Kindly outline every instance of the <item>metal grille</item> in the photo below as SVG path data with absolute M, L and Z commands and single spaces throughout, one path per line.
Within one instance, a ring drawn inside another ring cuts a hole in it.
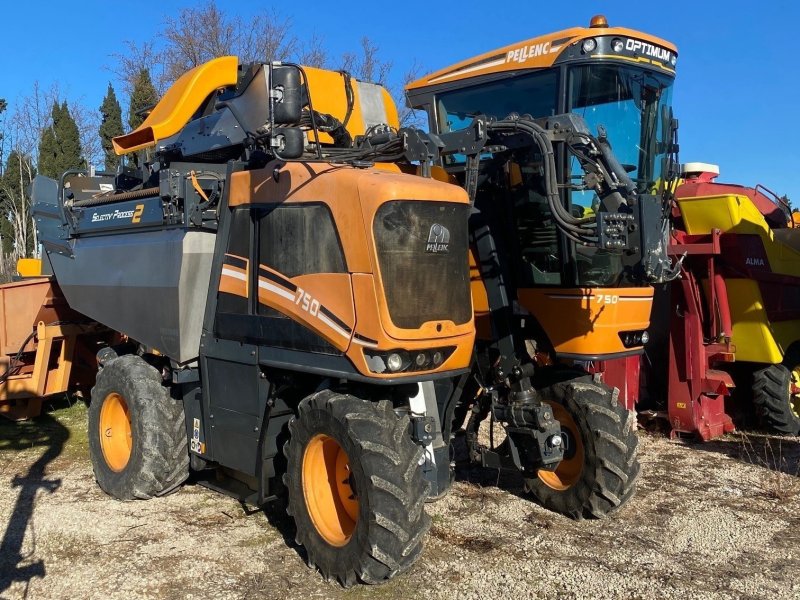
M 467 323 L 472 317 L 468 259 L 468 205 L 443 202 L 405 201 L 389 201 L 379 208 L 374 221 L 373 230 L 390 316 L 395 326 L 407 329 L 416 329 L 426 322 L 440 320 L 450 320 L 458 324 Z

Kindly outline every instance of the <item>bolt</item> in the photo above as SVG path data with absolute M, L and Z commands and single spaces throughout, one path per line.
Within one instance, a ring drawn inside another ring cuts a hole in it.
M 555 434 L 549 438 L 548 438 L 547 442 L 549 446 L 553 448 L 559 447 L 564 443 L 560 434 Z

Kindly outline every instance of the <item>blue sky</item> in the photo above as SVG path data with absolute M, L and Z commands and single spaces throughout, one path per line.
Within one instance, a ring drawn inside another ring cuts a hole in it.
M 399 79 L 416 59 L 428 72 L 498 47 L 568 27 L 587 24 L 592 15 L 602 12 L 611 24 L 641 30 L 672 41 L 680 51 L 674 105 L 680 124 L 681 160 L 718 163 L 721 167 L 722 180 L 750 185 L 761 183 L 800 204 L 800 184 L 794 170 L 800 170 L 800 117 L 800 71 L 797 66 L 796 31 L 800 22 L 800 4 L 786 1 L 642 2 L 510 2 L 504 3 L 464 1 L 380 6 L 381 3 L 337 3 L 310 1 L 284 4 L 279 13 L 292 18 L 297 36 L 315 33 L 322 38 L 332 58 L 357 48 L 358 40 L 366 34 L 379 46 L 383 60 L 393 60 L 395 74 Z M 113 75 L 107 68 L 113 64 L 112 54 L 124 50 L 123 41 L 148 39 L 156 34 L 165 16 L 198 2 L 169 2 L 120 5 L 92 0 L 80 3 L 81 10 L 63 8 L 63 3 L 39 2 L 33 13 L 29 4 L 5 4 L 4 22 L 18 24 L 5 29 L 0 64 L 4 82 L 0 94 L 10 102 L 29 92 L 36 79 L 46 87 L 56 80 L 67 97 L 98 107 Z M 245 15 L 281 4 L 219 0 L 218 5 L 227 12 Z

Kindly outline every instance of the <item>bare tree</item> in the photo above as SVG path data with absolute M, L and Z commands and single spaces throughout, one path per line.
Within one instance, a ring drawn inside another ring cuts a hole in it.
M 369 37 L 365 36 L 360 39 L 360 52 L 345 53 L 342 58 L 342 69 L 348 71 L 359 80 L 385 85 L 388 76 L 391 70 L 392 65 L 392 61 L 382 61 L 379 56 L 379 48 Z
M 35 225 L 30 215 L 30 200 L 27 194 L 27 189 L 35 175 L 31 157 L 13 150 L 8 156 L 9 163 L 2 178 L 0 178 L 0 208 L 11 227 L 13 237 L 10 257 L 13 262 L 22 257 L 27 256 L 30 249 L 36 254 L 38 250 L 38 244 Z M 3 259 L 7 258 L 4 254 Z
M 77 125 L 82 152 L 87 165 L 96 166 L 103 162 L 103 155 L 101 143 L 98 132 L 101 121 L 101 115 L 98 110 L 89 107 L 81 101 L 69 103 L 71 115 Z
M 404 75 L 401 86 L 391 90 L 398 108 L 399 120 L 401 127 L 412 126 L 420 128 L 426 128 L 428 124 L 427 114 L 423 111 L 415 110 L 409 107 L 407 101 L 407 96 L 405 90 L 406 86 L 419 78 L 424 69 L 418 60 L 415 58 L 411 65 Z
M 125 96 L 130 96 L 143 67 L 147 67 L 150 71 L 154 86 L 161 96 L 172 82 L 166 73 L 164 61 L 160 57 L 164 54 L 156 51 L 154 41 L 150 40 L 138 44 L 131 41 L 122 42 L 126 48 L 123 52 L 111 54 L 115 64 L 108 69 L 114 74 L 121 83 L 121 89 Z
M 209 1 L 197 8 L 183 8 L 175 18 L 166 18 L 161 36 L 165 40 L 166 50 L 163 54 L 165 62 L 165 76 L 173 82 L 185 72 L 214 58 L 236 53 L 242 26 L 241 20 L 237 18 L 230 18 L 218 8 L 215 2 Z
M 320 68 L 326 68 L 328 61 L 328 54 L 325 48 L 323 39 L 316 34 L 312 34 L 308 41 L 301 45 L 297 58 L 299 63 L 306 66 Z
M 51 123 L 51 114 L 52 106 L 60 100 L 61 95 L 57 83 L 47 89 L 43 89 L 37 80 L 33 85 L 31 93 L 16 100 L 10 119 L 10 133 L 9 148 L 35 159 L 42 133 Z
M 298 40 L 292 32 L 292 22 L 290 18 L 281 16 L 275 9 L 256 15 L 245 27 L 240 27 L 242 34 L 242 45 L 239 49 L 239 55 L 245 61 L 264 61 L 291 60 L 297 55 L 299 48 Z M 244 34 L 249 31 L 249 35 Z

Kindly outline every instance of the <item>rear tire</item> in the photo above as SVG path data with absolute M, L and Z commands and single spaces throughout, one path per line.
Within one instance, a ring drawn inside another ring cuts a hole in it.
M 558 383 L 541 390 L 542 399 L 553 407 L 555 418 L 562 422 L 562 435 L 565 441 L 565 459 L 554 472 L 541 471 L 536 478 L 526 478 L 525 487 L 544 507 L 575 519 L 602 518 L 616 511 L 634 495 L 636 483 L 640 471 L 635 414 L 619 405 L 613 390 L 585 376 L 579 379 Z
M 792 393 L 792 386 L 797 387 L 797 365 L 775 364 L 753 372 L 753 404 L 761 425 L 766 429 L 779 434 L 796 436 L 800 433 L 800 400 L 797 393 Z
M 288 513 L 294 518 L 297 530 L 296 541 L 306 548 L 308 563 L 329 580 L 335 579 L 347 587 L 359 581 L 370 584 L 381 583 L 410 567 L 422 551 L 422 540 L 430 525 L 430 519 L 423 511 L 428 488 L 418 464 L 423 451 L 409 436 L 409 418 L 397 418 L 390 401 L 370 402 L 351 396 L 322 390 L 300 402 L 298 416 L 289 423 L 290 439 L 283 447 L 288 462 L 284 481 L 288 489 Z M 325 467 L 314 464 L 327 452 Z M 342 460 L 348 463 L 345 471 Z
M 92 391 L 88 417 L 90 454 L 96 480 L 103 491 L 119 500 L 147 499 L 168 493 L 185 481 L 189 472 L 188 443 L 182 404 L 170 397 L 169 390 L 161 384 L 161 374 L 137 355 L 125 355 L 110 362 L 100 371 Z

